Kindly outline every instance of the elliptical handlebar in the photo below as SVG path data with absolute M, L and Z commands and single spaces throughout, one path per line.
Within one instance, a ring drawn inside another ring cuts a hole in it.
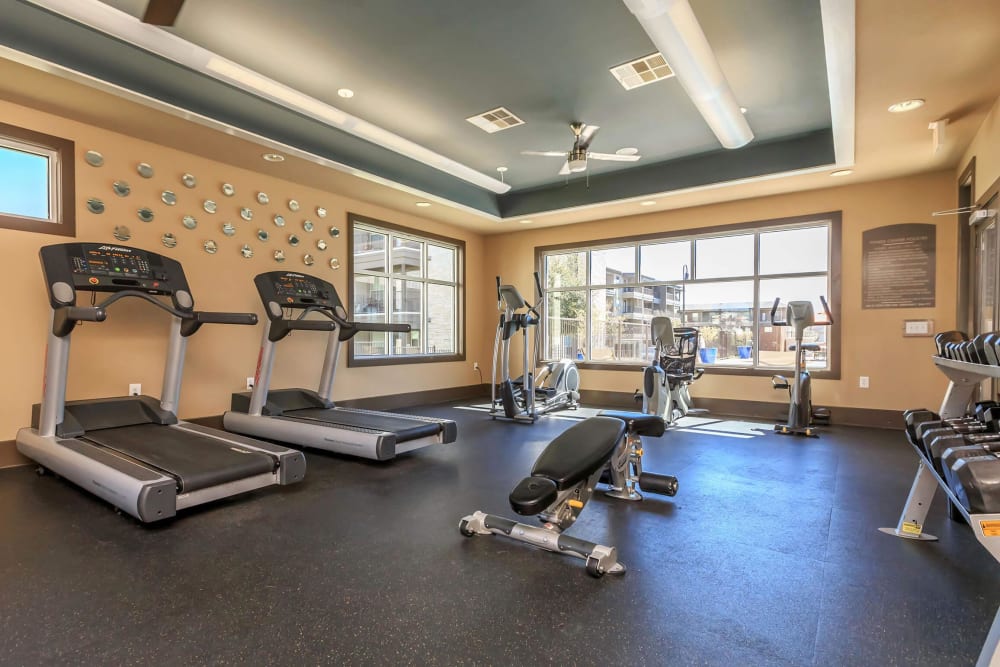
M 829 326 L 834 324 L 834 319 L 830 310 L 826 298 L 820 294 L 819 298 L 825 313 L 828 321 L 823 323 L 817 323 L 824 326 Z
M 770 313 L 770 321 L 773 326 L 787 326 L 787 321 L 781 321 L 777 320 L 776 315 L 780 301 L 780 297 L 777 297 L 774 301 Z
M 497 274 L 496 279 L 496 286 L 498 305 L 498 310 L 503 310 L 503 301 L 501 293 L 501 276 Z
M 536 289 L 537 299 L 540 302 L 544 297 L 544 290 L 543 290 L 538 271 L 535 271 L 533 275 Z

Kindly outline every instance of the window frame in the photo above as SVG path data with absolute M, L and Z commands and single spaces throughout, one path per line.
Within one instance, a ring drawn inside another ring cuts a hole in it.
M 0 229 L 6 229 L 72 237 L 76 235 L 75 178 L 75 145 L 72 141 L 0 122 L 0 148 L 19 150 L 48 157 L 49 199 L 50 218 L 42 219 L 0 212 Z
M 354 315 L 354 285 L 355 281 L 354 254 L 355 224 L 372 227 L 390 234 L 396 234 L 426 243 L 435 243 L 452 246 L 455 250 L 455 283 L 422 277 L 417 278 L 392 274 L 391 243 L 388 235 L 386 240 L 387 254 L 387 303 L 391 298 L 391 281 L 395 279 L 419 281 L 423 284 L 425 298 L 427 284 L 454 284 L 456 292 L 455 333 L 456 352 L 448 354 L 434 354 L 424 353 L 413 355 L 357 356 L 355 352 L 354 339 L 348 340 L 348 367 L 361 367 L 466 361 L 466 244 L 463 240 L 414 229 L 348 211 L 347 216 L 347 267 L 348 271 L 346 308 L 353 319 Z M 426 247 L 423 262 L 426 267 Z M 424 307 L 426 319 L 426 297 Z
M 747 232 L 754 232 L 754 273 L 748 276 L 699 279 L 637 282 L 642 286 L 682 283 L 691 284 L 751 280 L 754 286 L 755 338 L 757 327 L 761 326 L 759 313 L 769 312 L 770 305 L 758 304 L 761 280 L 815 276 L 825 272 L 814 272 L 779 274 L 761 274 L 759 264 L 759 233 L 784 229 L 805 228 L 819 224 L 828 224 L 830 229 L 827 270 L 830 306 L 834 322 L 829 328 L 828 348 L 829 368 L 809 370 L 814 379 L 841 379 L 841 291 L 842 211 L 830 211 L 814 214 L 752 221 L 698 228 L 691 228 L 583 242 L 535 246 L 535 268 L 546 281 L 545 260 L 546 255 L 578 251 L 587 251 L 587 284 L 569 289 L 586 291 L 588 307 L 585 317 L 588 328 L 588 349 L 591 333 L 589 328 L 592 317 L 589 292 L 594 289 L 625 287 L 625 285 L 593 285 L 589 283 L 591 272 L 589 251 L 635 244 L 637 262 L 640 244 L 688 240 L 692 243 L 690 275 L 696 276 L 696 250 L 694 244 L 697 239 L 731 235 Z M 786 373 L 790 368 L 734 367 L 704 364 L 706 374 L 729 375 L 754 377 Z M 622 371 L 643 368 L 643 363 L 631 361 L 615 362 L 579 360 L 575 362 L 581 369 Z M 547 321 L 547 313 L 542 310 L 543 327 Z M 541 331 L 542 341 L 547 339 L 547 331 Z M 642 271 L 637 263 L 636 272 Z

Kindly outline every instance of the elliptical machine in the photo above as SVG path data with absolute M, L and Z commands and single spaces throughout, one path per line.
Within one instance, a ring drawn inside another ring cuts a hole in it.
M 673 425 L 681 418 L 689 414 L 705 412 L 694 408 L 689 391 L 689 385 L 702 376 L 705 370 L 696 367 L 699 333 L 695 327 L 679 327 L 675 329 L 670 317 L 658 316 L 651 319 L 652 338 L 655 349 L 655 355 L 651 365 L 643 369 L 643 387 L 641 397 L 637 390 L 634 397 L 637 402 L 642 402 L 644 413 L 662 416 L 667 425 Z
M 541 415 L 559 409 L 576 409 L 579 404 L 580 377 L 576 364 L 570 359 L 548 362 L 536 371 L 536 359 L 538 351 L 538 327 L 540 316 L 536 308 L 544 296 L 539 275 L 536 271 L 534 277 L 538 297 L 535 305 L 526 302 L 514 285 L 502 284 L 501 277 L 496 276 L 498 307 L 501 313 L 496 331 L 493 354 L 490 415 L 494 420 L 499 416 L 521 422 L 532 423 Z M 512 381 L 509 368 L 511 339 L 521 331 L 523 346 L 522 375 Z M 529 340 L 528 331 L 534 327 L 534 341 Z
M 824 296 L 819 297 L 828 321 L 816 322 L 812 301 L 792 301 L 787 304 L 784 321 L 779 321 L 776 316 L 781 297 L 776 298 L 771 309 L 770 319 L 772 326 L 790 326 L 794 328 L 795 344 L 789 348 L 795 351 L 795 373 L 791 385 L 785 376 L 778 374 L 772 376 L 771 380 L 773 389 L 786 389 L 789 393 L 789 409 L 786 423 L 775 425 L 775 432 L 784 435 L 804 435 L 810 437 L 819 437 L 812 425 L 818 423 L 829 424 L 830 412 L 827 408 L 813 409 L 811 399 L 811 378 L 805 360 L 805 351 L 820 351 L 820 345 L 813 343 L 803 343 L 804 332 L 807 327 L 816 325 L 829 326 L 833 324 L 833 317 Z

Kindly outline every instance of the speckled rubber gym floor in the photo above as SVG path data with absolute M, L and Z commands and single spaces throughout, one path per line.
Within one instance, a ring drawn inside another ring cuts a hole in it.
M 918 463 L 901 432 L 832 426 L 817 440 L 766 435 L 744 421 L 700 419 L 645 444 L 646 469 L 680 477 L 680 492 L 672 499 L 652 495 L 636 504 L 595 495 L 570 534 L 617 547 L 628 572 L 622 577 L 589 578 L 580 561 L 493 536 L 462 537 L 458 520 L 475 509 L 511 516 L 506 498 L 548 440 L 575 422 L 549 416 L 533 426 L 491 421 L 481 410 L 436 405 L 412 411 L 459 421 L 458 443 L 423 449 L 382 464 L 308 451 L 308 478 L 301 485 L 258 492 L 183 512 L 165 525 L 143 526 L 66 482 L 25 467 L 0 471 L 0 665 L 75 664 L 455 664 L 702 665 L 973 665 L 1000 602 L 997 566 L 964 525 L 947 519 L 943 494 L 936 497 L 925 530 L 942 538 L 934 543 L 909 542 L 876 531 L 896 523 Z

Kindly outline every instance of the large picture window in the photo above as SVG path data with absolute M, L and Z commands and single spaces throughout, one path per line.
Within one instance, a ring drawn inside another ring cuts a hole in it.
M 463 308 L 464 242 L 415 231 L 351 214 L 349 218 L 351 254 L 351 284 L 349 293 L 353 319 L 360 322 L 403 323 L 411 326 L 410 333 L 360 332 L 351 341 L 349 364 L 366 365 L 464 359 L 463 338 Z
M 589 366 L 610 368 L 648 364 L 653 358 L 650 324 L 654 316 L 670 316 L 676 326 L 696 326 L 700 335 L 699 365 L 716 372 L 761 374 L 790 369 L 794 361 L 792 328 L 770 325 L 770 307 L 777 296 L 783 305 L 792 300 L 812 300 L 819 322 L 825 317 L 818 297 L 824 296 L 835 309 L 840 304 L 839 281 L 834 278 L 840 250 L 840 213 L 830 213 L 802 218 L 776 220 L 654 236 L 592 243 L 585 246 L 538 248 L 540 269 L 546 284 L 543 355 L 549 359 L 574 358 Z M 806 353 L 808 367 L 821 377 L 837 375 L 837 327 L 816 326 L 807 328 L 803 341 L 820 345 L 818 351 Z
M 4 228 L 71 236 L 75 233 L 73 142 L 0 123 L 0 228 Z

